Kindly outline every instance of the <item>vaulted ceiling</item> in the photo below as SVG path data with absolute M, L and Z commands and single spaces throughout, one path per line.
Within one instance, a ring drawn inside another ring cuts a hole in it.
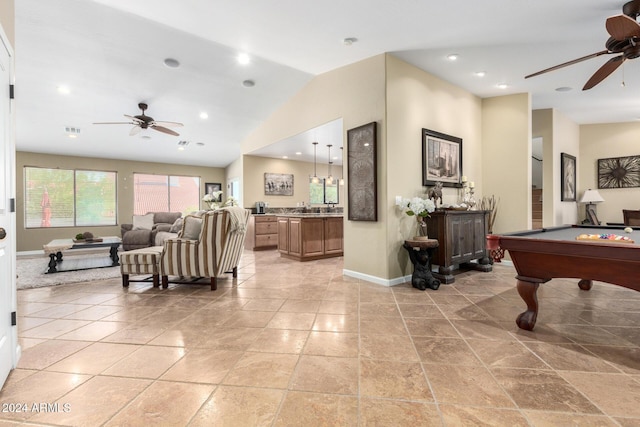
M 588 91 L 580 90 L 587 79 L 612 56 L 606 55 L 526 80 L 523 76 L 560 63 L 603 50 L 608 34 L 605 28 L 606 17 L 622 13 L 623 0 L 459 0 L 455 2 L 362 0 L 336 1 L 287 0 L 260 1 L 256 0 L 16 0 L 16 67 L 17 149 L 25 151 L 224 167 L 240 155 L 240 142 L 316 75 L 387 51 L 482 98 L 530 91 L 534 108 L 555 108 L 577 123 L 625 122 L 640 119 L 640 61 L 630 60 L 599 85 Z M 97 125 L 93 122 L 127 122 L 125 115 L 139 115 L 138 102 L 148 103 L 146 114 L 160 121 L 182 122 L 178 137 L 148 129 L 129 137 L 131 125 Z M 307 155 L 312 156 L 312 144 L 293 139 Z M 241 52 L 249 55 L 250 63 L 242 65 L 236 59 Z M 77 138 L 69 138 L 66 127 L 81 129 Z M 177 69 L 164 65 L 167 58 L 179 61 Z M 178 141 L 186 141 L 185 150 L 178 151 Z M 449 54 L 458 54 L 456 62 L 446 59 Z M 358 39 L 349 45 L 343 42 L 346 37 Z

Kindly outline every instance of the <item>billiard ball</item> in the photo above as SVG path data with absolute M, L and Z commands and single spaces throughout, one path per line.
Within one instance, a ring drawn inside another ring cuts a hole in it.
M 625 230 L 624 231 L 627 233 L 632 233 L 633 229 L 631 227 L 627 227 L 623 229 Z

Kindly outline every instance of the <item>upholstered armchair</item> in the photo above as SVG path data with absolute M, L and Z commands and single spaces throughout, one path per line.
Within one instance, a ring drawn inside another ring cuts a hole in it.
M 192 283 L 183 281 L 185 277 L 196 278 L 211 278 L 211 290 L 217 290 L 217 278 L 230 271 L 237 278 L 237 268 L 243 249 L 247 222 L 251 211 L 240 207 L 227 207 L 207 212 L 201 217 L 188 215 L 184 219 L 183 226 L 178 238 L 170 238 L 165 240 L 161 263 L 162 285 L 167 288 L 171 276 L 178 276 L 177 280 L 171 277 L 173 283 Z

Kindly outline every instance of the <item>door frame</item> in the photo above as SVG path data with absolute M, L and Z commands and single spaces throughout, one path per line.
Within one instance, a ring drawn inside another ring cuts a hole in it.
M 4 256 L 8 257 L 10 265 L 8 275 L 10 283 L 0 283 L 0 298 L 9 303 L 2 306 L 2 312 L 0 312 L 0 320 L 10 324 L 6 338 L 11 354 L 11 364 L 10 369 L 15 369 L 21 356 L 21 348 L 19 344 L 16 322 L 9 322 L 16 317 L 17 309 L 16 268 L 16 199 L 15 124 L 15 106 L 11 94 L 7 98 L 9 102 L 6 119 L 6 129 L 0 135 L 0 150 L 5 151 L 4 170 L 5 200 L 0 204 L 0 208 L 4 207 L 2 215 L 7 219 L 2 226 L 6 229 L 7 236 L 4 240 Z M 0 89 L 9 93 L 15 82 L 14 53 L 10 42 L 0 23 L 0 49 L 6 49 L 9 61 L 7 65 L 9 81 L 0 82 Z M 3 385 L 6 379 L 3 374 L 0 378 L 0 389 Z M 1 372 L 8 372 L 7 366 L 1 366 Z

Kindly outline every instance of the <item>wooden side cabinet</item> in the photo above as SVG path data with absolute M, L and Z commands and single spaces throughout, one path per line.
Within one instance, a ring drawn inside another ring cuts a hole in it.
M 456 280 L 452 274 L 456 266 L 463 265 L 481 271 L 487 272 L 492 270 L 486 247 L 486 236 L 488 229 L 488 219 L 489 211 L 471 211 L 439 210 L 431 214 L 431 218 L 427 218 L 427 232 L 430 238 L 438 239 L 439 247 L 434 253 L 432 263 L 438 266 L 438 272 L 433 274 L 444 283 L 452 283 Z M 470 263 L 476 259 L 478 263 Z
M 278 217 L 278 249 L 281 256 L 301 261 L 306 261 L 343 255 L 343 217 Z
M 277 217 L 274 215 L 251 215 L 248 222 L 245 240 L 245 248 L 250 250 L 258 251 L 256 250 L 275 249 L 278 245 L 278 230 Z

